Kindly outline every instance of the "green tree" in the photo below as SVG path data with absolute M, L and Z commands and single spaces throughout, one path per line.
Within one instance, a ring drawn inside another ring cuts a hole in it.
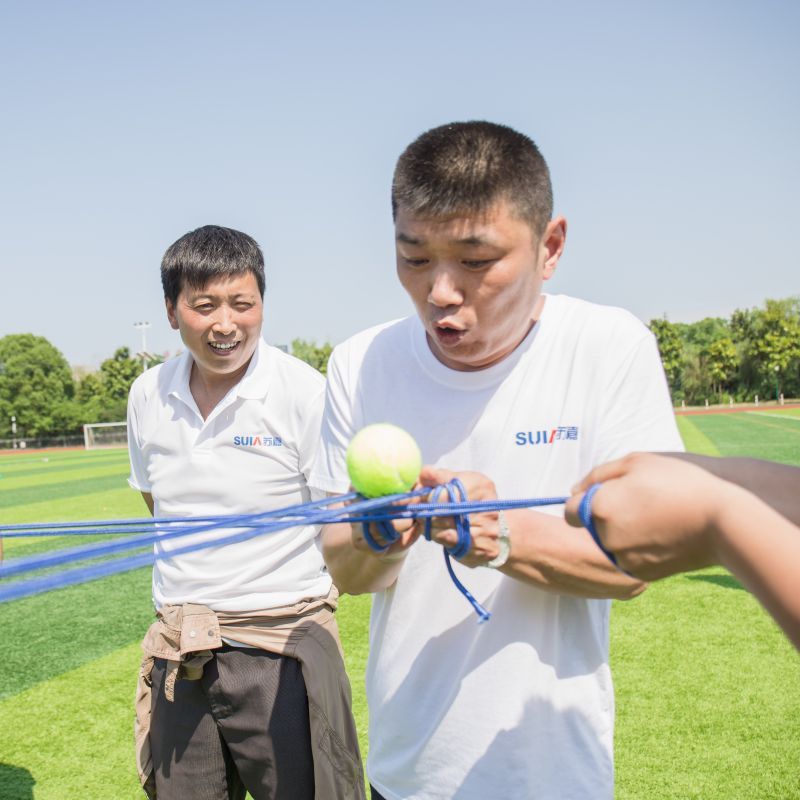
M 80 423 L 121 421 L 116 413 L 108 408 L 109 404 L 104 389 L 101 373 L 96 372 L 87 374 L 78 382 L 76 392 L 76 402 L 80 410 Z
M 77 383 L 76 402 L 79 408 L 80 423 L 120 421 L 125 419 L 128 393 L 133 382 L 142 371 L 141 361 L 131 358 L 129 348 L 122 347 L 117 349 L 112 357 L 103 361 L 97 372 L 87 374 Z
M 702 358 L 712 384 L 712 390 L 715 395 L 719 395 L 721 403 L 723 402 L 722 395 L 723 390 L 730 387 L 731 383 L 737 372 L 739 361 L 739 355 L 736 346 L 730 337 L 723 337 L 712 342 L 702 351 Z
M 656 338 L 663 365 L 674 401 L 678 399 L 682 386 L 682 377 L 684 361 L 684 345 L 677 326 L 666 319 L 654 319 L 650 321 L 649 328 Z
M 731 336 L 730 325 L 725 319 L 708 317 L 693 323 L 682 325 L 684 341 L 690 346 L 696 347 L 701 352 L 705 350 L 714 342 Z
M 109 400 L 127 400 L 131 385 L 142 371 L 142 365 L 139 360 L 131 358 L 129 349 L 125 346 L 116 350 L 112 358 L 104 360 L 100 367 L 100 376 L 103 386 L 103 392 Z
M 308 341 L 301 339 L 294 339 L 291 344 L 291 351 L 293 355 L 309 364 L 320 372 L 325 376 L 327 369 L 327 365 L 332 349 L 332 345 L 327 342 L 319 346 L 313 341 Z
M 798 373 L 800 369 L 800 299 L 791 298 L 784 300 L 767 300 L 763 311 L 758 317 L 750 350 L 755 358 L 761 378 L 761 386 L 765 394 L 769 394 L 773 388 L 776 394 L 780 393 L 783 384 L 788 384 L 787 389 L 796 390 Z
M 11 434 L 11 416 L 16 416 L 17 432 L 18 437 L 32 437 L 53 435 L 64 432 L 64 425 L 73 420 L 75 407 L 72 402 L 75 388 L 70 368 L 64 357 L 46 338 L 29 334 L 11 334 L 0 339 L 0 438 L 8 438 Z

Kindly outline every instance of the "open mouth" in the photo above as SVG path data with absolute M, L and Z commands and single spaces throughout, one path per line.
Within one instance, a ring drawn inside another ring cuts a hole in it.
M 226 355 L 230 354 L 237 349 L 240 344 L 239 340 L 234 342 L 227 343 L 213 342 L 209 342 L 208 344 L 212 351 L 220 355 Z
M 466 331 L 445 325 L 437 325 L 434 329 L 437 341 L 446 346 L 451 346 L 457 344 L 465 336 Z

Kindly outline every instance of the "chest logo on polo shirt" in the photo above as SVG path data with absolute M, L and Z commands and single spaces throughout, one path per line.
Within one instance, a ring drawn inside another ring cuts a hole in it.
M 515 434 L 515 443 L 519 446 L 544 445 L 554 444 L 555 442 L 571 440 L 577 441 L 579 437 L 579 428 L 576 426 L 560 426 L 552 429 L 544 429 L 533 431 L 520 431 Z
M 272 436 L 250 435 L 239 435 L 233 437 L 233 442 L 234 446 L 249 447 L 279 447 L 283 446 L 282 438 Z

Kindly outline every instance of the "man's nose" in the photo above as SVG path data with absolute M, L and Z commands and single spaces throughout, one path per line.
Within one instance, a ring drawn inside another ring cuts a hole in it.
M 458 286 L 454 270 L 447 266 L 436 267 L 436 269 L 432 274 L 432 283 L 429 291 L 428 302 L 436 307 L 443 308 L 454 305 L 460 305 L 463 301 L 463 295 Z
M 226 305 L 221 305 L 217 310 L 214 321 L 213 330 L 222 335 L 228 335 L 234 332 L 235 326 L 232 310 Z

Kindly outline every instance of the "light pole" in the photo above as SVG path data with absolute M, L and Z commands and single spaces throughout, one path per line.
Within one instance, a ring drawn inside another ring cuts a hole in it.
M 16 437 L 17 431 L 16 418 L 14 414 L 11 417 L 12 447 L 14 449 L 18 448 L 17 447 Z
M 774 368 L 775 372 L 776 398 L 776 403 L 779 403 L 780 388 L 779 383 L 779 373 L 780 367 L 776 364 Z
M 146 342 L 146 331 L 152 324 L 144 320 L 144 322 L 140 322 L 134 323 L 133 328 L 141 330 L 142 340 L 142 348 L 141 352 L 142 360 L 142 366 L 143 372 L 147 369 Z

